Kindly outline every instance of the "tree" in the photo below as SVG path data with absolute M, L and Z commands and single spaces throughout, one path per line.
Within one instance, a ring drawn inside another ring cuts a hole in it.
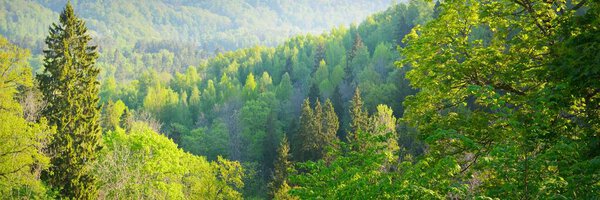
M 308 100 L 310 101 L 310 105 L 312 106 L 316 105 L 316 103 L 318 100 L 320 96 L 320 92 L 319 88 L 317 84 L 311 84 L 310 89 L 309 87 Z
M 347 64 L 350 64 L 356 57 L 361 49 L 365 47 L 363 42 L 362 39 L 362 38 L 358 32 L 355 32 L 354 39 L 353 44 L 352 42 L 352 47 L 348 53 L 347 58 Z
M 292 93 L 293 88 L 289 74 L 286 72 L 282 77 L 278 87 L 277 86 L 276 94 L 277 98 L 281 101 L 289 101 L 290 97 Z
M 288 171 L 292 166 L 292 165 L 289 153 L 290 148 L 288 142 L 287 137 L 284 136 L 280 143 L 279 147 L 277 150 L 277 156 L 274 162 L 274 169 L 272 179 L 269 185 L 270 193 L 272 197 L 278 196 L 278 199 L 284 198 L 284 196 L 290 196 L 286 194 L 288 189 L 289 191 L 289 186 L 287 186 L 288 178 Z
M 369 123 L 369 118 L 368 113 L 364 110 L 363 106 L 363 102 L 360 93 L 360 89 L 356 87 L 355 93 L 351 101 L 350 114 L 351 119 L 350 126 L 351 130 L 349 132 L 348 141 L 353 144 L 353 148 L 363 149 L 365 145 L 364 141 L 360 141 L 357 135 L 358 132 L 363 132 L 367 130 Z
M 249 161 L 264 161 L 264 153 L 265 149 L 264 142 L 266 140 L 267 132 L 267 125 L 271 111 L 271 108 L 269 103 L 259 99 L 260 100 L 252 100 L 247 102 L 241 110 L 241 120 L 243 129 L 242 131 L 242 135 L 244 147 L 246 147 L 243 151 Z
M 96 158 L 96 153 L 101 147 L 101 130 L 99 123 L 100 109 L 98 105 L 98 85 L 97 77 L 100 71 L 94 65 L 98 54 L 95 46 L 90 46 L 91 37 L 87 33 L 87 29 L 83 20 L 76 16 L 69 1 L 60 16 L 59 24 L 53 24 L 50 29 L 50 35 L 45 39 L 48 49 L 44 51 L 45 56 L 44 63 L 44 73 L 38 75 L 39 87 L 43 94 L 43 99 L 48 103 L 42 114 L 48 119 L 49 124 L 57 127 L 58 134 L 49 146 L 50 150 L 54 155 L 51 160 L 52 165 L 45 176 L 50 185 L 59 189 L 61 195 L 68 198 L 87 199 L 97 198 L 97 194 L 95 180 L 95 176 L 89 172 L 86 166 Z
M 324 153 L 322 153 L 326 161 L 330 161 L 333 153 L 339 148 L 338 144 L 339 140 L 338 141 L 337 133 L 340 127 L 338 117 L 334 109 L 332 102 L 328 98 L 325 103 L 325 106 L 323 110 L 322 126 L 323 130 L 322 129 L 323 139 L 322 137 L 323 143 Z
M 115 130 L 119 128 L 123 128 L 121 126 L 121 118 L 125 113 L 127 109 L 126 105 L 120 100 L 114 103 L 110 99 L 106 105 L 105 103 L 104 109 L 102 115 L 102 125 L 105 130 Z
M 325 146 L 322 144 L 325 142 L 324 137 L 325 135 L 323 131 L 324 126 L 323 119 L 323 108 L 321 103 L 318 98 L 314 100 L 313 118 L 310 121 L 312 129 L 309 133 L 311 134 L 305 141 L 308 143 L 304 144 L 312 148 L 308 152 L 309 157 L 313 160 L 317 160 L 322 159 L 325 154 Z
M 244 97 L 249 100 L 255 98 L 256 96 L 256 92 L 255 90 L 257 86 L 257 84 L 253 74 L 251 73 L 250 72 L 246 78 L 246 81 L 244 85 Z
M 341 127 L 344 125 L 348 125 L 347 121 L 348 111 L 350 109 L 346 109 L 346 105 L 342 99 L 342 95 L 340 90 L 340 86 L 336 87 L 333 93 L 331 101 L 335 112 L 338 117 L 338 121 L 340 122 L 340 127 L 337 132 L 338 138 L 340 138 L 343 140 L 347 139 L 346 135 L 347 127 Z
M 316 48 L 314 52 L 314 64 L 312 69 L 311 74 L 314 74 L 316 70 L 320 67 L 321 63 L 325 61 L 326 54 L 325 45 L 321 43 L 321 44 L 316 45 Z
M 323 60 L 320 61 L 319 64 L 316 69 L 316 71 L 314 74 L 314 83 L 317 84 L 321 83 L 323 81 L 328 79 L 329 75 L 329 68 L 325 61 Z
M 201 100 L 200 95 L 201 97 L 200 90 L 197 88 L 199 87 L 193 87 L 189 99 L 189 106 L 190 110 L 191 118 L 193 121 L 195 123 L 199 116 L 200 112 Z
M 99 94 L 103 102 L 102 103 L 109 101 L 116 101 L 117 95 L 117 84 L 115 78 L 111 76 L 112 77 L 110 77 L 102 83 L 101 87 L 100 92 Z
M 299 152 L 297 157 L 302 160 L 306 160 L 311 157 L 308 156 L 308 152 L 315 148 L 316 148 L 313 143 L 313 136 L 311 133 L 315 130 L 314 125 L 314 116 L 313 109 L 311 108 L 309 100 L 305 99 L 302 105 L 301 115 L 299 120 L 300 122 L 299 131 L 298 136 L 299 134 L 300 141 Z
M 370 132 L 376 136 L 388 138 L 382 142 L 378 142 L 385 147 L 383 152 L 386 157 L 388 161 L 393 161 L 396 157 L 396 153 L 399 149 L 398 141 L 398 135 L 396 131 L 396 119 L 393 115 L 392 109 L 386 105 L 377 105 L 377 111 L 370 119 Z
M 50 158 L 43 151 L 47 143 L 52 139 L 54 132 L 52 128 L 46 125 L 46 121 L 43 117 L 38 123 L 28 122 L 23 115 L 23 110 L 21 106 L 16 100 L 18 93 L 18 88 L 27 88 L 32 86 L 31 70 L 27 61 L 29 56 L 29 52 L 9 43 L 6 39 L 0 36 L 0 137 L 2 141 L 0 144 L 0 195 L 4 198 L 13 198 L 17 199 L 24 198 L 45 198 L 46 189 L 39 177 L 40 170 L 46 170 L 49 166 Z
M 471 1 L 440 1 L 437 18 L 423 26 L 413 29 L 405 39 L 407 46 L 400 51 L 405 58 L 401 63 L 411 67 L 406 77 L 419 92 L 405 101 L 404 120 L 418 129 L 420 137 L 428 143 L 428 154 L 414 167 L 447 165 L 446 170 L 423 172 L 423 176 L 407 179 L 407 184 L 427 188 L 418 192 L 434 194 L 441 198 L 467 198 L 547 199 L 552 198 L 581 199 L 596 198 L 589 195 L 600 190 L 592 174 L 598 174 L 598 153 L 597 142 L 590 143 L 597 135 L 597 123 L 584 116 L 588 109 L 597 110 L 597 88 L 587 84 L 597 83 L 597 70 L 591 68 L 597 60 L 597 56 L 589 57 L 596 47 L 588 46 L 596 43 L 598 8 L 598 2 L 582 1 Z M 569 82 L 580 77 L 587 81 Z M 590 96 L 579 94 L 582 90 Z
M 92 170 L 99 175 L 98 185 L 101 192 L 100 198 L 137 199 L 157 198 L 178 199 L 200 199 L 204 198 L 217 199 L 241 199 L 241 194 L 238 190 L 245 185 L 241 181 L 243 174 L 243 170 L 238 162 L 228 161 L 218 156 L 211 162 L 207 161 L 205 157 L 196 156 L 179 149 L 172 140 L 152 130 L 144 123 L 135 122 L 130 132 L 122 130 L 110 131 L 106 133 L 106 147 L 100 153 L 99 157 L 92 166 Z
M 301 144 L 300 146 L 301 150 L 301 154 L 303 160 L 318 160 L 330 156 L 331 153 L 337 149 L 337 141 L 338 139 L 336 135 L 339 128 L 339 122 L 334 110 L 333 106 L 330 100 L 326 101 L 325 110 L 318 99 L 315 103 L 314 109 L 310 107 L 311 106 L 307 98 L 303 104 L 300 119 L 299 133 Z
M 341 154 L 329 161 L 322 160 L 299 163 L 295 165 L 295 169 L 289 176 L 290 183 L 296 187 L 290 189 L 290 194 L 296 196 L 301 199 L 368 199 L 372 198 L 383 199 L 409 199 L 406 195 L 400 195 L 399 188 L 404 185 L 399 182 L 394 182 L 394 177 L 395 173 L 388 173 L 382 170 L 382 167 L 385 163 L 385 157 L 382 152 L 382 148 L 376 145 L 372 145 L 361 151 L 351 151 Z M 372 134 L 361 131 L 355 135 L 363 142 L 376 144 L 379 139 Z
M 266 92 L 270 90 L 272 85 L 272 81 L 271 77 L 268 72 L 264 71 L 259 82 L 259 91 L 262 92 Z
M 208 80 L 207 85 L 203 92 L 202 92 L 200 109 L 204 114 L 209 116 L 209 118 L 211 117 L 213 108 L 217 102 L 217 98 L 216 89 L 213 80 Z

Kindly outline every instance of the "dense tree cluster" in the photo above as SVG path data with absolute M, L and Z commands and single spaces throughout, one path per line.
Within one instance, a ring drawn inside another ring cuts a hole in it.
M 29 52 L 9 43 L 7 39 L 0 37 L 0 119 L 0 197 L 10 199 L 46 199 L 149 198 L 195 199 L 208 197 L 212 199 L 240 199 L 244 171 L 240 163 L 226 160 L 220 157 L 210 163 L 203 157 L 186 153 L 172 141 L 150 129 L 147 118 L 135 119 L 122 101 L 108 102 L 100 118 L 98 70 L 94 63 L 98 56 L 95 46 L 88 45 L 91 39 L 83 20 L 77 17 L 71 4 L 68 2 L 59 19 L 59 23 L 51 26 L 46 42 L 47 48 L 44 52 L 44 70 L 34 82 L 28 60 Z M 109 131 L 102 134 L 101 124 Z M 35 82 L 38 88 L 32 87 Z
M 290 194 L 303 198 L 345 199 L 349 198 L 368 199 L 374 197 L 381 199 L 596 199 L 600 186 L 598 182 L 598 115 L 599 97 L 597 57 L 586 53 L 597 46 L 595 33 L 598 27 L 598 1 L 474 1 L 439 1 L 434 8 L 434 19 L 413 29 L 402 42 L 400 67 L 410 68 L 407 77 L 411 85 L 420 91 L 416 94 L 407 98 L 402 122 L 416 128 L 419 139 L 426 142 L 425 152 L 417 156 L 400 153 L 397 162 L 386 160 L 382 150 L 386 148 L 383 144 L 343 152 L 332 162 L 321 161 L 298 164 L 295 174 L 290 177 L 292 188 Z M 383 140 L 372 130 L 365 131 L 363 120 L 357 120 L 364 111 L 352 107 L 353 136 L 374 145 Z M 353 100 L 353 105 L 360 105 L 359 101 Z
M 365 96 L 360 101 L 364 131 L 372 131 L 382 135 L 396 131 L 396 117 L 400 117 L 403 109 L 400 99 L 415 92 L 404 78 L 407 69 L 397 68 L 393 62 L 399 58 L 394 48 L 405 35 L 398 35 L 406 32 L 415 25 L 426 20 L 428 14 L 418 15 L 413 13 L 425 12 L 434 5 L 415 1 L 409 4 L 398 4 L 381 13 L 368 18 L 365 22 L 357 26 L 340 27 L 321 35 L 297 36 L 276 47 L 256 47 L 218 54 L 196 66 L 191 66 L 182 72 L 171 73 L 148 67 L 137 79 L 125 84 L 117 84 L 118 80 L 111 75 L 102 83 L 100 94 L 107 107 L 121 100 L 135 116 L 147 113 L 160 125 L 158 131 L 163 132 L 186 150 L 198 155 L 203 155 L 215 160 L 219 155 L 244 162 L 256 177 L 245 188 L 247 195 L 264 195 L 274 167 L 275 153 L 282 138 L 286 135 L 290 140 L 291 152 L 297 160 L 316 160 L 327 157 L 327 151 L 337 151 L 339 140 L 347 140 L 347 132 L 355 132 L 351 125 L 351 99 L 357 87 L 362 89 L 355 94 Z M 398 151 L 397 142 L 390 139 L 390 150 Z M 397 22 L 407 20 L 410 26 L 400 27 Z M 371 125 L 370 118 L 381 118 L 381 122 Z M 377 108 L 381 104 L 391 105 L 385 108 Z M 309 100 L 301 107 L 304 99 Z M 372 126 L 386 126 L 381 129 Z
M 107 0 L 95 1 L 72 1 L 74 8 L 78 10 L 81 18 L 85 20 L 93 39 L 93 44 L 99 44 L 99 52 L 98 67 L 102 69 L 100 79 L 114 75 L 117 81 L 129 81 L 138 77 L 144 69 L 153 68 L 159 72 L 171 73 L 181 72 L 191 65 L 197 65 L 203 59 L 220 52 L 258 45 L 274 46 L 288 38 L 303 33 L 319 33 L 338 25 L 361 21 L 371 13 L 383 10 L 391 4 L 391 0 L 357 0 L 311 1 L 249 0 L 225 1 L 213 0 L 201 2 L 174 0 L 126 1 Z M 44 39 L 47 34 L 47 28 L 59 14 L 67 0 L 37 0 L 33 1 L 3 1 L 0 5 L 0 34 L 19 46 L 30 49 L 33 55 L 31 64 L 35 71 L 41 71 L 43 60 Z
M 599 192 L 600 80 L 597 55 L 600 5 L 597 1 L 470 0 L 466 1 L 414 1 L 394 5 L 385 11 L 366 18 L 360 25 L 342 26 L 322 34 L 296 36 L 275 47 L 258 46 L 215 54 L 208 59 L 192 45 L 159 41 L 137 41 L 132 50 L 96 50 L 82 19 L 78 18 L 69 3 L 60 17 L 60 23 L 50 28 L 43 64 L 36 83 L 30 77 L 38 59 L 30 59 L 28 52 L 1 38 L 0 121 L 0 195 L 19 198 L 210 199 L 432 199 L 594 199 Z M 232 9 L 224 13 L 242 8 L 227 3 L 168 1 L 171 5 L 186 7 L 181 12 L 201 12 L 193 8 L 216 4 Z M 252 7 L 279 5 L 269 1 L 247 2 Z M 136 34 L 105 33 L 124 38 L 144 38 Z M 276 12 L 286 13 L 289 8 L 279 6 Z M 76 3 L 77 6 L 94 5 L 99 2 Z M 92 28 L 102 23 L 90 18 Z M 156 24 L 172 26 L 171 20 Z M 93 9 L 82 14 L 88 16 L 97 11 Z M 169 16 L 170 11 L 156 15 Z M 350 5 L 338 4 L 340 9 Z
M 104 1 L 73 1 L 73 6 L 77 9 L 99 43 L 103 44 L 103 48 L 128 46 L 135 47 L 135 51 L 145 51 L 160 48 L 161 44 L 177 48 L 180 44 L 166 45 L 173 42 L 189 42 L 211 52 L 216 49 L 229 50 L 261 44 L 270 46 L 296 34 L 323 31 L 340 24 L 362 20 L 373 12 L 383 10 L 391 4 L 391 0 L 350 1 L 346 0 L 316 1 L 245 0 L 229 1 L 225 2 L 212 0 L 199 2 L 186 0 L 154 0 L 142 2 L 132 1 L 125 2 L 112 0 Z M 37 0 L 33 1 L 7 1 L 0 5 L 3 15 L 0 25 L 0 34 L 9 36 L 10 40 L 28 48 L 39 50 L 43 48 L 43 38 L 47 32 L 46 27 L 52 24 L 52 19 L 59 15 L 66 0 Z

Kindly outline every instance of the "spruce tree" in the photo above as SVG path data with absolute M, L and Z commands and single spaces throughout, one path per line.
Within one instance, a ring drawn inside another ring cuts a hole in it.
M 311 72 L 311 75 L 313 75 L 319 67 L 321 62 L 325 60 L 325 48 L 324 44 L 320 43 L 322 44 L 318 44 L 315 50 L 314 55 L 314 63 L 313 68 Z
M 323 135 L 323 147 L 322 156 L 328 161 L 332 152 L 330 151 L 334 151 L 338 148 L 337 140 L 338 142 L 337 133 L 339 126 L 339 122 L 338 117 L 335 112 L 334 107 L 331 100 L 327 99 L 323 111 L 323 118 L 322 116 L 323 123 L 322 127 L 323 129 L 322 133 Z
M 313 117 L 311 120 L 312 128 L 310 131 L 310 137 L 306 138 L 312 148 L 309 152 L 309 158 L 312 160 L 317 160 L 322 158 L 323 154 L 322 154 L 324 146 L 323 145 L 324 140 L 323 135 L 324 137 L 323 130 L 323 110 L 320 101 L 316 98 L 315 105 L 313 111 Z
M 277 192 L 286 184 L 288 176 L 287 170 L 293 165 L 290 161 L 289 149 L 290 149 L 287 137 L 284 136 L 277 150 L 277 154 L 274 163 L 274 168 L 272 180 L 269 184 L 270 194 L 273 198 Z
M 299 158 L 302 160 L 307 160 L 308 155 L 310 151 L 316 147 L 312 141 L 314 139 L 312 134 L 314 129 L 314 115 L 308 99 L 305 99 L 302 105 L 300 120 L 299 132 L 298 132 L 300 140 L 299 150 Z
M 351 120 L 349 135 L 347 139 L 357 147 L 363 146 L 366 144 L 361 144 L 361 141 L 359 141 L 358 133 L 366 131 L 369 126 L 369 117 L 367 112 L 363 108 L 363 104 L 364 104 L 360 95 L 360 89 L 357 87 L 354 95 L 351 101 L 351 106 L 350 110 Z
M 329 99 L 323 107 L 318 99 L 315 103 L 314 109 L 310 107 L 311 106 L 307 98 L 303 104 L 301 117 L 300 120 L 300 139 L 302 144 L 300 145 L 302 150 L 301 153 L 303 160 L 318 160 L 328 156 L 329 151 L 337 148 L 337 131 L 339 128 L 339 122 L 334 110 L 333 105 Z
M 59 24 L 53 24 L 50 28 L 50 34 L 46 39 L 47 50 L 43 51 L 45 55 L 44 64 L 44 73 L 37 76 L 40 90 L 47 105 L 43 112 L 49 123 L 57 127 L 57 135 L 49 145 L 50 152 L 53 156 L 51 160 L 52 167 L 43 176 L 52 187 L 57 188 L 62 196 L 66 198 L 83 199 L 92 199 L 97 197 L 97 192 L 94 175 L 89 173 L 87 165 L 95 160 L 97 151 L 101 148 L 101 129 L 99 125 L 99 119 L 100 113 L 97 76 L 100 70 L 94 66 L 98 55 L 95 46 L 88 45 L 92 38 L 87 33 L 87 29 L 84 21 L 76 16 L 69 1 L 60 16 Z
M 316 102 L 320 96 L 320 92 L 319 88 L 316 84 L 312 84 L 310 88 L 309 89 L 308 97 L 311 106 L 315 106 L 316 104 Z
M 363 48 L 364 46 L 364 44 L 360 35 L 358 32 L 356 32 L 353 43 L 352 47 L 348 53 L 347 58 L 347 65 L 351 65 L 349 64 L 353 62 L 352 61 L 356 56 L 358 53 L 359 49 Z

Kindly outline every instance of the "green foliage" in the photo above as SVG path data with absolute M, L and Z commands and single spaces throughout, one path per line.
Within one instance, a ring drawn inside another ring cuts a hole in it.
M 250 72 L 246 78 L 246 81 L 244 85 L 244 97 L 249 100 L 250 100 L 256 97 L 255 88 L 256 90 L 257 84 L 253 74 L 251 73 Z
M 43 116 L 47 118 L 50 125 L 57 127 L 57 135 L 49 145 L 50 153 L 54 156 L 50 159 L 52 164 L 45 176 L 50 185 L 59 189 L 62 196 L 66 198 L 89 199 L 95 198 L 97 194 L 94 174 L 89 173 L 87 165 L 95 160 L 96 152 L 101 148 L 101 129 L 99 123 L 100 114 L 97 77 L 100 71 L 94 66 L 97 56 L 96 47 L 87 45 L 91 40 L 84 22 L 76 16 L 70 2 L 66 6 L 60 17 L 60 24 L 53 24 L 50 28 L 50 34 L 45 41 L 49 49 L 45 51 L 44 73 L 38 75 L 39 87 L 47 104 L 43 111 Z
M 194 41 L 194 46 L 201 43 L 203 51 L 212 52 L 216 50 L 231 50 L 260 44 L 265 45 L 274 45 L 289 37 L 301 33 L 322 31 L 336 25 L 359 21 L 373 12 L 385 9 L 390 4 L 391 0 L 377 0 L 354 2 L 339 0 L 323 2 L 303 1 L 286 2 L 272 1 L 259 2 L 247 0 L 232 2 L 197 2 L 166 0 L 158 0 L 147 2 L 124 2 L 112 1 L 73 1 L 73 6 L 78 10 L 82 10 L 81 15 L 92 31 L 98 35 L 98 40 L 108 47 L 135 47 L 140 51 L 160 51 L 155 48 L 158 40 L 172 44 L 176 41 Z M 3 20 L 0 24 L 0 35 L 11 36 L 10 40 L 29 48 L 42 48 L 42 38 L 47 32 L 46 27 L 51 24 L 50 20 L 59 15 L 60 7 L 65 1 L 36 0 L 24 2 L 7 1 L 0 5 Z
M 248 184 L 244 192 L 247 196 L 261 196 L 267 194 L 265 186 L 274 168 L 272 164 L 276 157 L 275 152 L 285 131 L 292 139 L 292 151 L 298 160 L 325 158 L 330 161 L 335 157 L 327 152 L 337 152 L 339 138 L 346 139 L 346 131 L 350 129 L 350 100 L 356 86 L 360 86 L 365 99 L 362 103 L 365 123 L 363 131 L 370 131 L 368 111 L 375 111 L 378 104 L 390 105 L 395 118 L 402 114 L 401 98 L 414 92 L 404 79 L 405 69 L 395 68 L 393 62 L 398 56 L 393 53 L 396 36 L 397 29 L 408 29 L 413 27 L 398 27 L 395 23 L 404 17 L 413 23 L 412 13 L 423 9 L 420 3 L 409 8 L 403 4 L 394 5 L 385 12 L 374 15 L 369 21 L 357 26 L 335 28 L 331 32 L 319 35 L 297 36 L 276 47 L 256 47 L 221 53 L 185 70 L 177 66 L 178 58 L 188 54 L 175 54 L 173 59 L 169 52 L 154 53 L 115 51 L 113 56 L 107 56 L 107 62 L 123 62 L 120 66 L 107 72 L 106 98 L 121 99 L 130 109 L 150 113 L 157 121 L 151 124 L 164 124 L 159 130 L 191 153 L 207 156 L 212 161 L 219 155 L 253 164 L 248 166 L 257 174 L 247 177 Z M 311 127 L 302 132 L 301 108 L 299 104 L 308 96 L 315 105 L 318 98 L 334 100 L 330 103 L 319 102 L 321 108 L 310 107 L 321 119 L 308 121 Z M 114 75 L 116 82 L 125 71 L 134 73 L 135 81 L 118 83 L 114 92 L 110 83 L 110 77 Z M 299 152 L 307 145 L 313 147 L 310 155 Z M 130 70 L 123 67 L 143 65 L 141 69 Z M 349 60 L 347 55 L 354 47 L 354 58 Z M 136 57 L 124 61 L 122 57 Z M 318 134 L 313 138 L 307 134 Z
M 123 118 L 122 117 L 128 112 L 127 109 L 126 105 L 120 100 L 118 100 L 118 101 L 114 103 L 110 100 L 104 107 L 104 109 L 102 115 L 102 125 L 103 129 L 107 130 L 111 130 L 113 131 L 119 128 L 124 128 L 122 127 L 121 127 Z
M 241 121 L 243 125 L 242 134 L 247 151 L 248 159 L 253 160 L 258 160 L 262 159 L 265 148 L 263 145 L 266 139 L 267 124 L 270 117 L 271 109 L 268 103 L 264 101 L 260 100 L 255 100 L 247 102 L 241 111 Z
M 364 141 L 360 141 L 357 134 L 360 132 L 363 132 L 367 130 L 369 125 L 369 117 L 368 112 L 364 110 L 363 106 L 363 102 L 360 93 L 360 89 L 356 88 L 354 95 L 351 102 L 350 113 L 351 117 L 351 121 L 350 125 L 351 129 L 349 134 L 348 139 L 357 149 L 362 149 L 368 144 Z
M 317 100 L 314 109 L 310 107 L 311 106 L 307 98 L 302 105 L 302 113 L 300 117 L 299 137 L 300 141 L 300 155 L 302 160 L 309 160 L 330 159 L 331 153 L 335 152 L 338 149 L 337 144 L 338 139 L 336 135 L 339 128 L 339 121 L 332 104 L 330 100 L 326 100 L 325 107 L 321 106 L 321 102 Z
M 231 196 L 214 196 L 214 182 L 202 182 L 210 176 L 199 175 L 187 176 L 187 169 L 209 173 L 205 163 L 178 153 L 153 154 L 164 149 L 175 152 L 166 141 L 157 146 L 149 145 L 168 137 L 192 154 L 206 156 L 209 160 L 220 162 L 219 156 L 244 161 L 246 173 L 243 192 L 247 198 L 268 198 L 267 186 L 272 172 L 280 178 L 284 169 L 277 166 L 277 148 L 285 132 L 293 139 L 291 149 L 297 160 L 312 160 L 322 165 L 321 169 L 336 165 L 336 170 L 351 168 L 349 175 L 339 171 L 333 173 L 343 178 L 331 185 L 354 185 L 346 190 L 344 196 L 336 196 L 329 190 L 324 193 L 326 197 L 356 198 L 350 195 L 365 191 L 364 195 L 377 196 L 375 190 L 385 191 L 383 198 L 394 198 L 394 184 L 397 155 L 396 136 L 405 139 L 402 144 L 421 144 L 413 138 L 415 131 L 396 135 L 395 118 L 403 114 L 402 99 L 415 92 L 404 78 L 407 69 L 397 69 L 392 61 L 398 59 L 394 45 L 416 24 L 423 24 L 428 18 L 432 5 L 420 1 L 394 5 L 386 11 L 369 17 L 362 24 L 335 28 L 326 34 L 297 36 L 275 47 L 256 47 L 227 52 L 215 51 L 215 57 L 200 61 L 208 54 L 197 49 L 213 51 L 217 45 L 205 41 L 215 37 L 227 37 L 228 32 L 223 29 L 220 34 L 206 34 L 202 37 L 193 37 L 200 45 L 170 41 L 172 35 L 161 30 L 179 30 L 177 41 L 186 41 L 187 29 L 172 28 L 186 23 L 185 18 L 174 25 L 172 21 L 189 16 L 194 8 L 208 6 L 215 3 L 170 2 L 173 9 L 179 8 L 177 16 L 166 19 L 172 12 L 162 4 L 153 1 L 138 7 L 136 3 L 123 3 L 120 7 L 132 14 L 124 23 L 129 26 L 121 29 L 122 24 L 111 25 L 111 32 L 98 31 L 98 44 L 103 44 L 97 66 L 103 69 L 99 76 L 103 83 L 100 88 L 100 95 L 106 106 L 100 123 L 109 131 L 105 139 L 138 134 L 141 129 L 133 121 L 146 121 L 154 130 L 168 136 L 140 141 L 129 139 L 104 150 L 101 159 L 114 169 L 102 169 L 109 175 L 101 180 L 101 198 L 149 198 L 155 194 L 160 198 L 194 198 L 201 194 L 203 198 L 239 198 L 239 194 Z M 287 191 L 309 186 L 285 180 L 276 182 L 278 189 L 270 188 L 272 196 L 279 199 L 296 199 Z M 148 36 L 155 28 L 155 21 L 138 26 L 138 18 L 147 18 L 136 11 L 150 6 L 155 20 L 161 20 L 157 36 Z M 363 151 L 353 152 L 350 144 L 339 143 L 346 138 L 346 131 L 352 131 L 358 138 L 371 137 L 362 141 Z M 311 7 L 342 8 L 355 3 L 336 3 L 310 2 Z M 400 154 L 407 159 L 420 151 L 404 145 Z M 92 30 L 102 30 L 104 19 L 87 21 Z M 224 44 L 224 49 L 246 45 L 244 37 L 236 37 L 236 43 Z M 165 171 L 132 171 L 146 165 L 169 169 Z M 356 87 L 361 87 L 364 99 L 350 101 Z M 280 3 L 250 2 L 247 7 L 260 7 Z M 94 18 L 97 8 L 82 12 L 85 19 Z M 135 146 L 147 146 L 152 152 L 125 150 Z M 313 104 L 302 111 L 301 102 L 308 96 Z M 77 7 L 93 6 L 98 2 L 74 2 Z M 122 16 L 106 9 L 106 20 Z M 357 122 L 351 121 L 350 108 L 357 108 Z M 135 178 L 125 182 L 113 181 L 128 174 Z M 304 2 L 287 3 L 281 9 L 284 14 L 290 5 L 304 5 Z M 159 166 L 159 159 L 174 163 L 174 166 Z M 262 21 L 248 17 L 243 26 Z M 308 174 L 330 174 L 315 170 L 303 170 Z M 314 15 L 320 17 L 336 18 L 332 11 L 326 15 Z M 238 21 L 233 21 L 225 29 L 236 28 Z M 261 34 L 276 34 L 261 27 Z M 126 106 L 123 112 L 121 103 L 108 104 L 121 100 Z M 136 163 L 135 167 L 127 166 L 126 160 Z M 206 28 L 200 31 L 214 31 L 208 26 L 197 26 Z M 234 189 L 242 191 L 236 184 L 228 184 Z M 244 10 L 232 5 L 237 14 Z M 111 7 L 115 2 L 107 1 L 104 6 Z M 133 179 L 153 180 L 141 183 Z M 253 33 L 242 31 L 236 34 L 244 35 Z M 218 3 L 217 8 L 231 3 Z M 334 102 L 317 100 L 331 98 Z M 392 107 L 377 107 L 381 103 Z M 357 16 L 366 9 L 352 14 Z M 360 132 L 369 132 L 362 136 L 358 136 Z M 174 158 L 161 158 L 172 154 Z M 368 112 L 376 113 L 370 118 Z M 307 23 L 312 19 L 304 17 Z M 259 40 L 270 40 L 266 37 Z
M 45 194 L 47 189 L 39 178 L 39 173 L 49 167 L 50 159 L 44 152 L 47 143 L 52 140 L 55 130 L 47 125 L 45 119 L 41 119 L 36 123 L 27 121 L 23 115 L 23 108 L 16 98 L 19 93 L 18 88 L 28 87 L 32 87 L 32 79 L 29 66 L 26 59 L 29 57 L 29 52 L 9 43 L 5 38 L 0 37 L 0 71 L 2 75 L 0 78 L 0 139 L 2 142 L 0 144 L 0 196 L 7 199 L 30 198 L 46 198 Z
M 195 156 L 178 149 L 176 144 L 167 138 L 153 131 L 143 123 L 135 122 L 131 131 L 126 133 L 122 130 L 108 132 L 105 137 L 106 148 L 102 150 L 99 158 L 93 166 L 93 171 L 99 175 L 99 184 L 100 198 L 138 199 L 143 198 L 174 199 L 196 199 L 200 198 L 221 199 L 241 199 L 241 193 L 237 192 L 245 185 L 241 182 L 243 175 L 243 171 L 239 163 L 225 160 L 219 157 L 213 162 L 209 162 L 203 157 Z
M 196 155 L 202 155 L 206 156 L 210 160 L 216 160 L 218 156 L 222 156 L 227 157 L 228 153 L 227 145 L 229 144 L 229 132 L 227 128 L 225 123 L 219 120 L 220 121 L 215 121 L 209 129 L 205 128 L 200 128 L 192 130 L 187 132 L 182 136 L 181 143 L 182 148 Z
M 290 155 L 290 147 L 286 136 L 281 141 L 281 142 L 277 151 L 277 156 L 274 163 L 274 169 L 271 182 L 269 183 L 269 187 L 270 197 L 277 199 L 287 199 L 291 197 L 286 193 L 290 189 L 287 183 L 288 179 L 288 172 L 292 166 Z
M 385 147 L 375 145 L 360 151 L 351 151 L 335 156 L 334 160 L 328 161 L 320 160 L 316 162 L 310 161 L 303 163 L 297 164 L 296 170 L 290 178 L 292 184 L 296 185 L 289 193 L 302 199 L 371 199 L 375 197 L 379 199 L 394 199 L 391 181 L 391 175 L 381 171 L 385 156 L 380 151 Z M 361 141 L 377 143 L 377 141 L 385 140 L 385 138 L 376 137 L 371 134 L 366 134 L 361 131 L 355 134 Z M 343 145 L 345 149 L 349 150 L 347 145 Z
M 281 101 L 284 101 L 289 100 L 289 99 L 291 96 L 293 88 L 290 77 L 288 73 L 285 73 L 282 77 L 278 87 L 276 93 L 277 98 Z
M 396 153 L 399 149 L 398 143 L 397 141 L 398 135 L 396 131 L 396 119 L 393 115 L 391 108 L 385 105 L 377 105 L 377 112 L 371 116 L 370 120 L 370 128 L 369 132 L 376 136 L 384 136 L 388 138 L 383 144 L 379 144 L 386 147 L 383 152 L 387 159 L 392 162 L 396 160 Z
M 599 24 L 585 20 L 597 14 L 592 8 L 597 8 L 597 2 L 577 1 L 570 2 L 560 1 L 443 1 L 438 6 L 439 17 L 423 26 L 415 28 L 405 39 L 407 46 L 401 51 L 405 58 L 402 63 L 411 67 L 407 76 L 413 86 L 420 89 L 419 93 L 405 101 L 405 119 L 418 128 L 420 135 L 429 145 L 428 155 L 416 164 L 425 162 L 429 165 L 451 165 L 451 173 L 440 177 L 438 172 L 425 172 L 425 176 L 410 178 L 409 183 L 427 190 L 439 198 L 520 198 L 558 199 L 594 198 L 589 195 L 598 192 L 598 183 L 588 182 L 598 171 L 588 169 L 597 163 L 597 140 L 593 133 L 597 131 L 597 111 L 597 92 L 593 81 L 580 84 L 573 82 L 578 77 L 597 76 L 596 70 L 586 67 L 592 65 L 590 57 L 581 53 L 582 46 L 595 43 L 590 36 Z M 578 52 L 576 57 L 580 62 L 572 61 L 574 48 Z M 579 37 L 586 38 L 584 42 L 578 44 Z

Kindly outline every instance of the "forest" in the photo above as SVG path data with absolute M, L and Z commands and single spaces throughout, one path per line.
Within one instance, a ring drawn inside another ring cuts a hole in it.
M 600 199 L 600 55 L 600 0 L 521 0 L 299 1 L 265 0 L 216 1 L 156 0 L 147 2 L 34 0 L 0 2 L 0 144 L 0 199 Z

